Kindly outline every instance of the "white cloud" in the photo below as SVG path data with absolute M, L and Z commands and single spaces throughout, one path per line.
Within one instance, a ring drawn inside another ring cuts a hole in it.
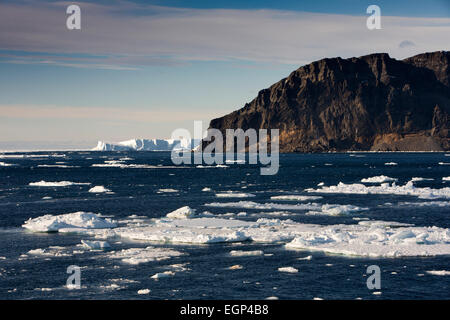
M 362 11 L 360 16 L 338 15 L 270 10 L 182 9 L 142 5 L 121 1 L 108 5 L 104 4 L 80 3 L 82 18 L 82 31 L 67 30 L 65 9 L 68 4 L 64 2 L 48 3 L 27 1 L 18 4 L 4 3 L 0 5 L 0 49 L 34 52 L 41 54 L 45 52 L 64 54 L 90 54 L 88 64 L 85 58 L 78 58 L 70 62 L 64 61 L 64 57 L 53 57 L 51 63 L 60 65 L 102 68 L 131 68 L 142 65 L 180 63 L 184 61 L 207 60 L 242 60 L 302 64 L 325 57 L 340 56 L 344 57 L 357 56 L 375 52 L 388 52 L 392 57 L 403 58 L 420 52 L 450 49 L 450 18 L 382 17 L 382 30 L 367 30 L 366 17 Z M 47 63 L 43 60 L 31 60 L 21 56 L 16 59 L 22 63 Z M 400 48 L 399 44 L 406 38 L 417 45 Z
M 166 108 L 152 108 L 160 110 L 143 110 L 127 108 L 89 107 L 61 106 L 18 105 L 0 105 L 0 118 L 31 119 L 70 119 L 74 120 L 91 119 L 99 119 L 103 121 L 119 121 L 125 123 L 156 123 L 169 120 L 174 122 L 181 121 L 192 121 L 200 119 L 208 119 L 220 116 L 220 112 L 207 112 L 199 110 L 175 110 L 172 108 L 169 113 Z

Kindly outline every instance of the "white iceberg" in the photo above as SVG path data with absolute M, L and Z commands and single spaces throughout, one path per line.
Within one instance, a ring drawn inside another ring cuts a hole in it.
M 316 203 L 296 204 L 290 204 L 268 203 L 258 203 L 251 201 L 241 201 L 237 202 L 220 202 L 206 203 L 205 206 L 214 207 L 220 207 L 241 208 L 250 209 L 267 210 L 265 209 L 271 210 L 275 209 L 276 210 L 312 210 L 320 208 L 320 205 Z
M 169 188 L 165 188 L 167 189 L 159 189 L 158 188 L 157 193 L 178 193 L 179 191 L 180 190 Z
M 170 277 L 175 275 L 176 274 L 172 271 L 165 271 L 163 272 L 154 274 L 151 278 L 156 280 L 158 279 Z
M 427 271 L 425 272 L 432 275 L 443 276 L 450 276 L 450 271 L 444 270 L 429 270 L 431 271 Z
M 137 291 L 137 294 L 141 295 L 145 295 L 150 293 L 150 290 L 148 289 L 141 289 Z
M 351 205 L 328 204 L 323 204 L 321 208 L 321 211 L 310 211 L 305 214 L 308 215 L 324 215 L 335 216 L 353 214 L 361 211 L 368 210 L 368 208 L 362 208 L 357 206 Z
M 179 140 L 173 139 L 134 139 L 115 143 L 111 143 L 102 141 L 98 141 L 97 146 L 91 150 L 96 151 L 161 151 L 184 150 L 190 150 L 198 146 L 201 140 L 197 139 L 190 139 L 192 140 L 184 139 Z

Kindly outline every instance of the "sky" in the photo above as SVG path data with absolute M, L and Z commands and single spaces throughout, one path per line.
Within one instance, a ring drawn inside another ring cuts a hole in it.
M 267 0 L 161 0 L 135 1 L 117 0 L 77 1 L 0 0 L 0 149 L 59 148 L 94 147 L 98 139 L 112 142 L 138 138 L 170 138 L 171 132 L 179 127 L 193 130 L 193 120 L 202 120 L 206 129 L 210 120 L 238 109 L 255 97 L 258 92 L 285 77 L 302 65 L 327 57 L 346 58 L 387 51 L 391 57 L 400 59 L 424 52 L 450 49 L 450 0 L 386 0 L 344 0 L 336 1 L 314 0 L 271 1 Z M 81 8 L 81 30 L 68 30 L 66 7 L 75 3 Z M 381 8 L 381 29 L 369 30 L 365 24 L 369 16 L 365 9 L 373 3 Z

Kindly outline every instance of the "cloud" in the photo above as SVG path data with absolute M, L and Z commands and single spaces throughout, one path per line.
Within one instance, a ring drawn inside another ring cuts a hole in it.
M 81 30 L 67 30 L 65 10 L 69 2 L 47 2 L 31 0 L 12 3 L 2 3 L 0 13 L 0 50 L 32 53 L 25 58 L 19 54 L 8 60 L 18 63 L 35 63 L 87 68 L 106 68 L 124 70 L 150 65 L 176 65 L 194 61 L 252 61 L 273 63 L 304 64 L 324 57 L 339 56 L 346 57 L 362 55 L 375 52 L 388 52 L 392 57 L 401 58 L 418 52 L 450 49 L 449 35 L 450 31 L 450 18 L 382 17 L 383 30 L 367 30 L 366 25 L 367 17 L 363 9 L 360 16 L 267 10 L 193 9 L 173 8 L 133 3 L 126 1 L 112 1 L 105 3 L 78 2 L 81 8 Z M 42 53 L 57 53 L 62 56 L 54 56 L 50 59 L 41 59 Z M 409 42 L 421 45 L 401 45 L 407 36 Z M 86 55 L 82 60 L 78 55 Z M 69 58 L 61 55 L 74 56 Z
M 407 40 L 403 40 L 405 41 L 400 42 L 399 47 L 400 48 L 415 47 L 416 46 L 414 42 Z
M 208 112 L 196 110 L 172 110 L 169 112 L 164 108 L 159 108 L 159 110 L 147 110 L 100 107 L 85 107 L 63 106 L 16 105 L 0 105 L 0 118 L 21 119 L 55 119 L 78 120 L 88 119 L 91 120 L 114 121 L 116 123 L 152 123 L 167 122 L 169 118 L 171 122 L 184 121 L 192 121 L 202 119 L 208 119 L 219 116 L 220 112 Z

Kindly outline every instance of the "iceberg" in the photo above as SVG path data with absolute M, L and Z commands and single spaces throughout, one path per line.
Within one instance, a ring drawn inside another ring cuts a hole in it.
M 91 150 L 94 151 L 161 151 L 184 150 L 191 150 L 198 146 L 201 140 L 197 139 L 190 139 L 192 140 L 184 139 L 179 140 L 175 139 L 133 139 L 130 140 L 114 143 L 99 141 L 96 147 Z

